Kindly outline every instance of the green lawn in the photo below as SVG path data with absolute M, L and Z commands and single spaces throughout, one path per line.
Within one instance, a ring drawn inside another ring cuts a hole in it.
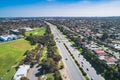
M 46 54 L 47 50 L 47 46 L 45 46 L 43 50 L 42 57 L 45 57 L 46 59 L 47 55 Z
M 25 33 L 26 36 L 30 36 L 31 32 L 33 34 L 31 35 L 36 35 L 41 36 L 45 34 L 45 32 L 46 28 L 44 27 L 40 27 L 42 28 L 38 28 L 32 31 L 29 31 Z
M 50 80 L 54 80 L 54 73 L 50 73 L 46 74 L 46 77 Z
M 18 40 L 5 43 L 1 44 L 0 45 L 0 78 L 3 77 L 3 79 L 1 80 L 11 80 L 11 79 L 15 72 L 15 68 L 14 67 L 18 65 L 19 61 L 25 57 L 23 55 L 25 51 L 31 49 L 35 47 L 36 46 L 31 46 L 28 41 L 21 39 L 22 40 Z
M 44 59 L 46 59 L 47 55 L 46 54 L 47 50 L 47 46 L 46 45 L 43 49 L 42 54 L 40 60 L 40 61 Z
M 71 44 L 74 45 L 75 45 L 75 42 L 74 41 L 70 41 Z

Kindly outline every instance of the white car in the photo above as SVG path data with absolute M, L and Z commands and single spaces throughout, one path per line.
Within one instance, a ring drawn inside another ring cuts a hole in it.
M 93 76 L 92 78 L 91 76 L 91 80 L 94 80 Z

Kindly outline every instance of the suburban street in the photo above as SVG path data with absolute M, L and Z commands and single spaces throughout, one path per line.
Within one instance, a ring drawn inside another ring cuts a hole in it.
M 66 39 L 65 37 L 56 27 L 51 24 L 48 23 L 48 26 L 49 24 L 51 28 L 53 33 L 58 47 L 60 50 L 62 54 L 63 60 L 63 61 L 67 63 L 64 64 L 69 65 L 73 66 L 72 65 L 72 63 L 76 64 L 72 61 L 70 61 L 70 62 L 69 64 L 67 60 L 66 62 L 64 58 L 68 58 L 68 61 L 70 59 L 71 60 L 71 58 L 69 54 L 66 50 L 63 44 L 64 43 L 65 43 L 67 47 L 68 47 L 70 51 L 78 62 L 83 69 L 87 74 L 90 79 L 99 80 L 104 80 L 104 79 L 101 75 L 97 74 L 95 70 L 87 60 L 86 62 L 86 60 L 81 54 L 80 56 L 80 52 L 72 46 L 72 44 L 68 41 L 67 37 Z M 70 67 L 70 70 L 68 67 L 68 71 L 70 71 L 70 73 L 73 73 L 72 70 L 72 68 L 75 73 L 74 74 L 76 75 L 78 73 L 76 72 L 74 67 Z M 57 38 L 60 40 L 56 40 L 56 39 Z M 74 80 L 78 80 L 76 79 L 71 79 Z M 59 41 L 61 41 L 60 43 Z
M 63 62 L 65 66 L 66 68 L 67 66 L 67 70 L 68 74 L 69 75 L 71 80 L 84 80 L 84 78 L 82 74 L 79 70 L 77 66 L 74 62 L 69 53 L 63 44 L 62 40 L 60 38 L 59 33 L 58 35 L 56 26 L 53 25 L 49 23 L 46 23 L 50 26 L 53 36 L 54 34 L 54 38 L 56 42 L 56 44 L 59 50 L 62 57 Z
M 69 49 L 75 58 L 82 67 L 87 74 L 88 74 L 89 78 L 94 78 L 96 80 L 104 80 L 104 79 L 101 75 L 97 74 L 95 70 L 87 60 L 86 62 L 86 60 L 82 55 L 78 55 L 81 53 L 76 49 L 72 46 L 72 44 L 67 40 L 68 39 L 64 37 L 66 36 L 62 35 L 62 34 L 59 30 L 58 32 L 61 36 L 61 37 L 66 45 Z

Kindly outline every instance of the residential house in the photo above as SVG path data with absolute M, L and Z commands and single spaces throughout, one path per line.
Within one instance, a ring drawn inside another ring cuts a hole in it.
M 109 56 L 105 57 L 105 60 L 108 65 L 116 64 L 115 61 L 116 63 L 116 59 L 112 57 L 107 57 Z
M 118 50 L 120 50 L 120 44 L 114 44 L 114 46 L 113 47 Z
M 18 35 L 19 34 L 19 30 L 17 29 L 12 30 L 14 29 L 10 30 L 10 33 L 13 34 Z
M 102 50 L 94 50 L 99 59 L 104 60 L 105 58 L 106 53 Z
M 23 77 L 27 77 L 27 73 L 30 68 L 30 65 L 23 65 L 19 66 L 19 67 L 13 78 L 13 80 L 19 80 Z

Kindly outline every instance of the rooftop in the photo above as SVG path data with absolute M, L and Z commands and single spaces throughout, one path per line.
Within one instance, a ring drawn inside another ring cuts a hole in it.
M 19 66 L 19 67 L 17 71 L 14 76 L 13 80 L 20 80 L 20 78 L 26 76 L 27 72 L 30 67 L 30 65 L 23 65 Z
M 105 52 L 102 50 L 95 50 L 95 53 L 99 56 L 105 56 Z

